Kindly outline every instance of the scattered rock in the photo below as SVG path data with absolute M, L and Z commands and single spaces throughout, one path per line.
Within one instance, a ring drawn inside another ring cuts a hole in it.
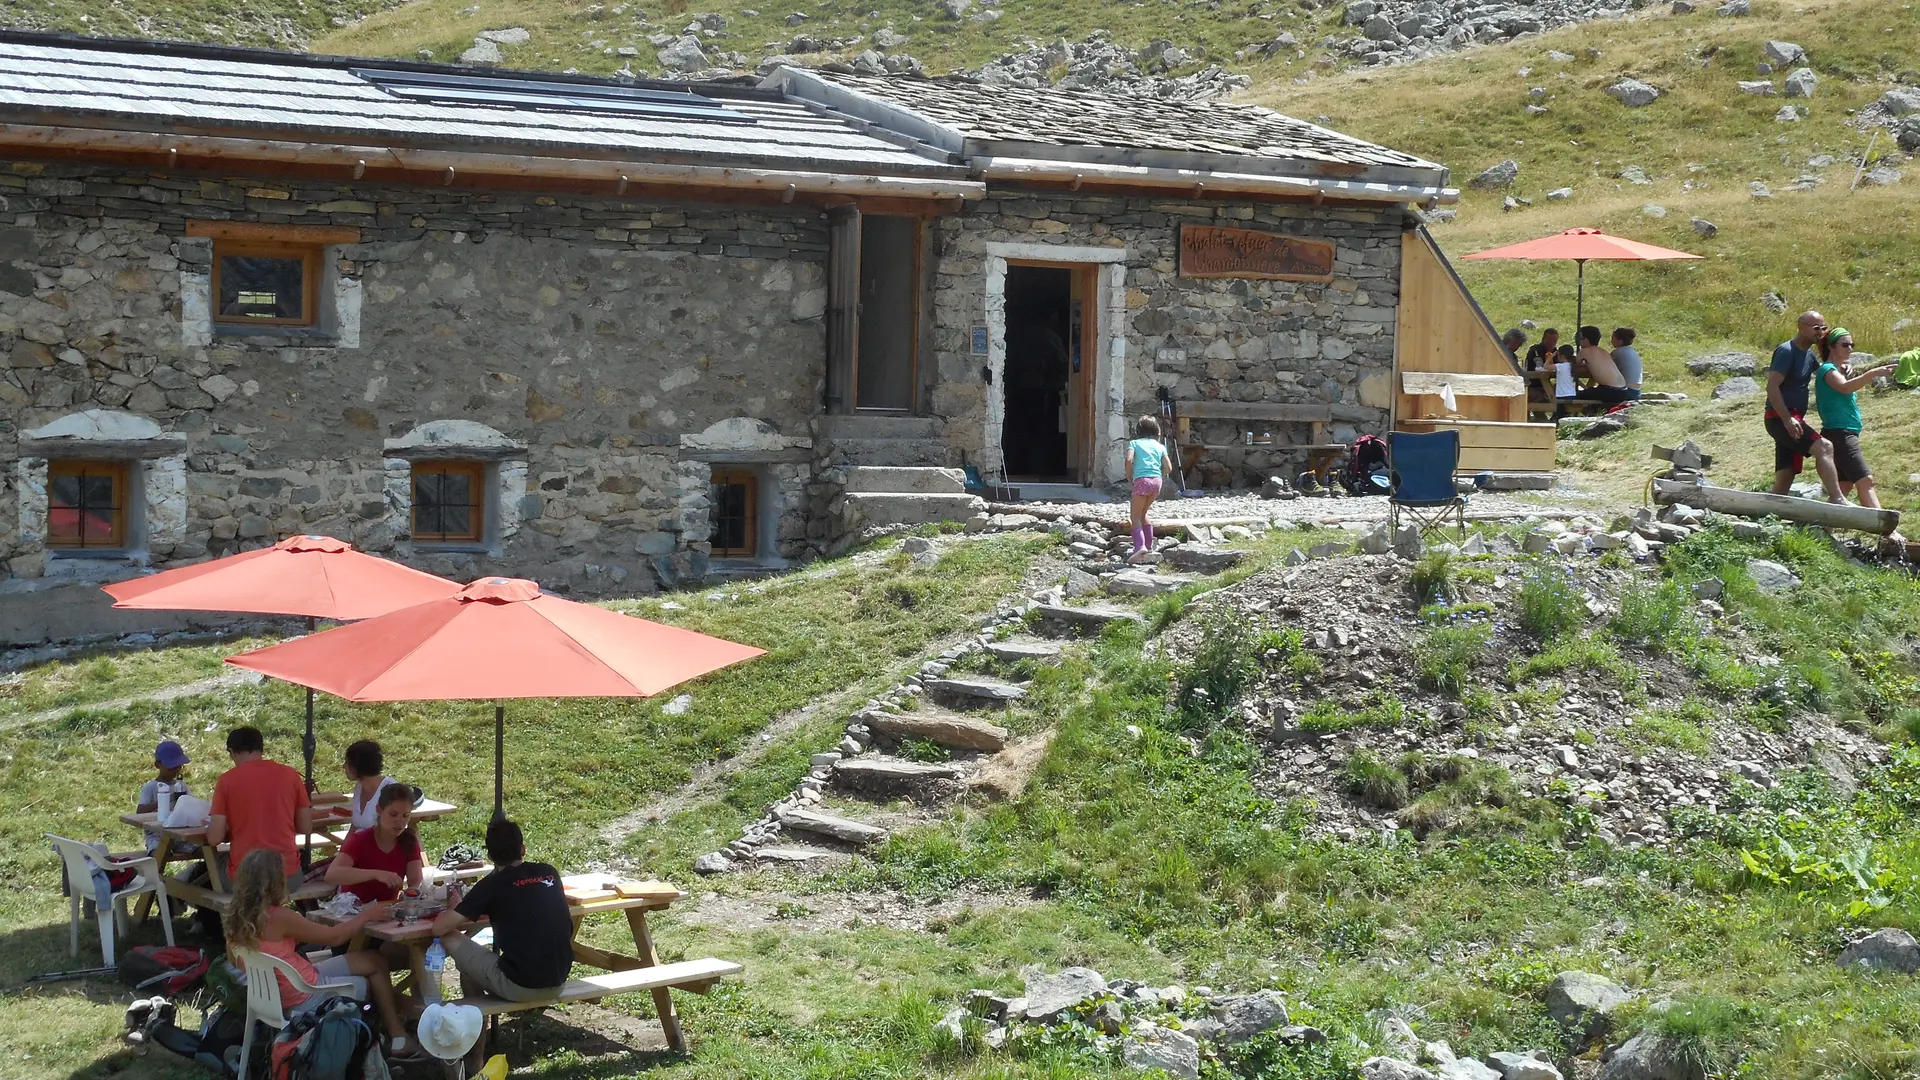
M 1440 1063 L 1435 1070 L 1445 1080 L 1503 1080 L 1503 1074 L 1477 1060 L 1469 1058 L 1457 1058 L 1453 1060 Z
M 1711 238 L 1717 234 L 1719 228 L 1713 222 L 1697 217 L 1691 217 L 1690 226 L 1696 234 L 1704 238 Z
M 1637 165 L 1627 165 L 1616 174 L 1618 178 L 1626 180 L 1631 184 L 1638 185 L 1646 185 L 1651 184 L 1651 180 L 1643 168 Z
M 1679 1042 L 1649 1033 L 1642 1033 L 1632 1038 L 1613 1051 L 1597 1074 L 1596 1080 L 1703 1080 L 1703 1074 Z
M 1376 1057 L 1365 1060 L 1360 1067 L 1363 1080 L 1439 1080 L 1436 1074 L 1404 1061 L 1388 1057 Z
M 1481 189 L 1509 188 L 1517 179 L 1519 167 L 1514 159 L 1506 159 L 1486 169 L 1470 182 L 1470 186 Z
M 1863 183 L 1876 186 L 1894 186 L 1900 183 L 1902 174 L 1900 170 L 1887 166 L 1879 166 L 1867 171 L 1862 178 Z
M 1129 1036 L 1122 1047 L 1122 1062 L 1129 1067 L 1144 1071 L 1159 1069 L 1178 1080 L 1198 1080 L 1200 1066 L 1199 1044 L 1191 1035 L 1154 1025 L 1144 1025 Z
M 1749 185 L 1749 194 L 1752 199 L 1769 199 L 1773 197 L 1770 189 L 1763 181 L 1751 181 Z
M 1608 87 L 1606 92 L 1625 106 L 1636 108 L 1651 105 L 1662 95 L 1660 90 L 1638 79 L 1626 78 Z M 1746 0 L 1735 0 L 1743 5 Z
M 685 73 L 699 71 L 709 67 L 709 61 L 702 49 L 699 40 L 687 34 L 657 50 L 656 59 L 667 70 Z
M 1503 1080 L 1564 1080 L 1561 1073 L 1539 1050 L 1525 1054 L 1506 1052 L 1497 1052 L 1489 1055 L 1484 1059 L 1489 1066 L 1498 1071 Z
M 1769 40 L 1764 45 L 1763 52 L 1769 61 L 1778 67 L 1784 67 L 1805 59 L 1807 54 L 1799 44 L 1776 40 Z
M 1713 374 L 1738 375 L 1752 375 L 1759 366 L 1759 358 L 1753 354 L 1736 352 L 1703 355 L 1686 361 L 1686 365 L 1690 373 L 1697 376 Z
M 1783 595 L 1791 592 L 1801 584 L 1800 579 L 1786 566 L 1769 560 L 1751 559 L 1746 565 L 1747 573 L 1761 591 L 1769 595 Z
M 1216 549 L 1183 544 L 1166 552 L 1167 562 L 1180 570 L 1204 574 L 1217 574 L 1237 566 L 1245 557 L 1245 551 Z
M 1729 0 L 1716 9 L 1716 14 L 1723 17 L 1739 17 L 1751 15 L 1751 5 L 1750 0 Z
M 1797 122 L 1804 118 L 1806 110 L 1802 107 L 1791 105 L 1784 105 L 1776 113 L 1774 119 L 1776 123 L 1792 123 Z
M 1886 928 L 1874 932 L 1847 946 L 1838 957 L 1837 962 L 1841 968 L 1911 974 L 1920 972 L 1920 945 L 1910 933 L 1896 928 Z
M 1070 967 L 1053 974 L 1035 971 L 1026 974 L 1025 981 L 1027 1004 L 1023 1014 L 1027 1019 L 1041 1023 L 1052 1023 L 1074 1008 L 1098 996 L 1107 990 L 1107 983 L 1097 971 L 1080 967 Z
M 1282 995 L 1275 991 L 1265 991 L 1255 994 L 1223 998 L 1216 1001 L 1212 1010 L 1212 1017 L 1222 1025 L 1216 1041 L 1224 1045 L 1234 1045 L 1248 1041 L 1274 1028 L 1286 1025 L 1289 1018 Z
M 1551 1018 L 1576 1042 L 1583 1044 L 1603 1039 L 1612 1029 L 1613 1014 L 1631 998 L 1626 989 L 1611 979 L 1589 972 L 1569 971 L 1558 974 L 1548 986 L 1546 1004 Z
M 1666 208 L 1657 204 L 1644 204 L 1641 209 L 1642 215 L 1657 219 L 1662 219 L 1666 217 L 1668 213 Z
M 1818 84 L 1818 77 L 1812 69 L 1804 67 L 1795 69 L 1787 75 L 1784 84 L 1784 96 L 1791 99 L 1809 99 L 1813 97 Z
M 1752 376 L 1736 376 L 1724 380 L 1713 389 L 1711 396 L 1714 400 L 1736 399 L 1757 396 L 1763 392 L 1759 383 Z
M 496 43 L 490 40 L 476 39 L 473 45 L 461 53 L 458 61 L 463 64 L 480 65 L 495 65 L 501 63 L 504 58 L 502 51 Z
M 1129 595 L 1152 596 L 1175 591 L 1199 579 L 1193 576 L 1176 574 L 1165 575 L 1149 573 L 1138 569 L 1129 569 L 1116 574 L 1106 580 L 1105 587 L 1108 592 Z
M 1775 88 L 1771 80 L 1756 80 L 1752 81 L 1738 81 L 1737 86 L 1738 91 L 1743 94 L 1757 96 L 1772 96 L 1775 92 Z
M 724 853 L 716 852 L 699 857 L 695 862 L 693 868 L 697 874 L 706 875 L 714 875 L 726 873 L 732 869 L 732 862 Z
M 1769 311 L 1775 314 L 1785 314 L 1788 310 L 1789 306 L 1786 300 L 1778 292 L 1770 291 L 1760 297 L 1760 304 Z

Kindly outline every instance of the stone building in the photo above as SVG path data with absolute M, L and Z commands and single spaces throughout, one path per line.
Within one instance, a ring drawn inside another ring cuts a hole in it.
M 1299 461 L 1298 447 L 1390 426 L 1403 242 L 1418 229 L 1412 209 L 1454 199 L 1443 167 L 1262 109 L 779 69 L 757 85 L 659 83 L 5 32 L 0 57 L 0 645 L 117 627 L 94 600 L 96 583 L 318 532 L 453 578 L 512 572 L 584 595 L 643 592 L 832 551 L 862 521 L 972 512 L 977 505 L 940 467 L 973 466 L 987 482 L 1105 487 L 1120 482 L 1130 418 L 1172 400 L 1213 450 L 1195 478 L 1229 485 Z

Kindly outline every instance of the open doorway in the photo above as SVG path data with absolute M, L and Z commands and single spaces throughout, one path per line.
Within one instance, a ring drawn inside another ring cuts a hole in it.
M 1091 348 L 1094 283 L 1088 266 L 1008 265 L 1005 286 L 1005 335 L 1003 457 L 1007 477 L 1019 481 L 1086 482 L 1093 458 L 1089 443 L 1092 364 Z

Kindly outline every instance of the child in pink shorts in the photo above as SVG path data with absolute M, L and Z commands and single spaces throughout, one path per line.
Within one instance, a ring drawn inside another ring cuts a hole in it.
M 1159 424 L 1152 415 L 1140 416 L 1136 424 L 1136 437 L 1127 444 L 1126 459 L 1128 474 L 1131 480 L 1131 515 L 1133 550 L 1128 562 L 1138 564 L 1153 548 L 1153 534 L 1147 522 L 1147 513 L 1160 494 L 1169 459 L 1168 452 L 1159 440 Z

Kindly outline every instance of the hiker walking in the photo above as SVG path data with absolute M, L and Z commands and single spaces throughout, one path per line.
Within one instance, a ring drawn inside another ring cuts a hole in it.
M 1809 310 L 1799 317 L 1796 336 L 1775 348 L 1766 378 L 1765 428 L 1775 444 L 1773 494 L 1788 495 L 1795 476 L 1802 471 L 1805 456 L 1811 454 L 1829 502 L 1844 504 L 1836 471 L 1832 445 L 1803 420 L 1809 405 L 1809 386 L 1821 361 L 1814 347 L 1828 331 L 1823 314 Z

